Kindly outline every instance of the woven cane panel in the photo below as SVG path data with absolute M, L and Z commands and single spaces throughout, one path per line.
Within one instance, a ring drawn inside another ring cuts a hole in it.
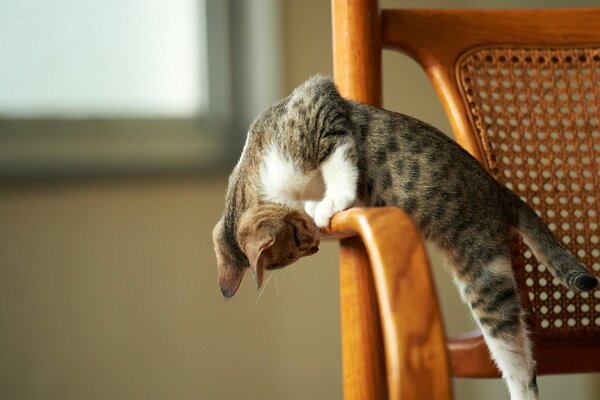
M 479 49 L 463 56 L 457 66 L 458 82 L 468 109 L 473 127 L 478 135 L 489 168 L 494 177 L 528 202 L 546 222 L 559 241 L 598 275 L 600 270 L 600 221 L 598 203 L 600 189 L 600 47 L 570 49 L 502 48 Z M 560 285 L 543 264 L 538 263 L 530 250 L 518 239 L 513 246 L 515 270 L 529 314 L 530 321 L 539 339 L 588 338 L 600 338 L 600 291 L 576 294 Z

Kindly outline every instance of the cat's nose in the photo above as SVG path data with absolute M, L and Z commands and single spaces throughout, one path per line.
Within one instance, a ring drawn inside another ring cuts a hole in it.
M 305 255 L 311 255 L 317 252 L 318 252 L 320 246 L 316 245 L 307 250 L 307 251 Z

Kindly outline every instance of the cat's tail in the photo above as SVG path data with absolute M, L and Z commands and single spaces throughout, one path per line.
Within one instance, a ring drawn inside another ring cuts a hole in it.
M 515 195 L 517 206 L 516 221 L 516 228 L 522 236 L 524 241 L 534 254 L 537 260 L 547 266 L 553 275 L 559 279 L 566 287 L 575 291 L 589 291 L 595 288 L 598 284 L 598 279 L 589 272 L 585 266 L 559 244 L 541 218 L 524 202 Z

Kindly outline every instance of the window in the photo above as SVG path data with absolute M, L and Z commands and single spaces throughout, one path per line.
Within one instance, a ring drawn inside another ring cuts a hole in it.
M 190 117 L 202 112 L 206 96 L 206 79 L 200 79 L 206 69 L 204 63 L 206 59 L 204 2 L 192 0 L 165 1 L 161 0 L 99 0 L 50 2 L 42 0 L 30 0 L 26 2 L 6 2 L 0 14 L 0 52 L 2 59 L 0 66 L 0 114 L 19 117 L 163 117 Z
M 29 0 L 22 2 L 6 2 L 0 5 L 0 179 L 135 172 L 195 171 L 217 166 L 231 160 L 232 148 L 239 148 L 240 132 L 231 131 L 237 125 L 231 108 L 237 105 L 232 101 L 236 83 L 245 94 L 256 80 L 251 71 L 233 79 L 232 53 L 236 51 L 275 66 L 279 66 L 277 48 L 278 1 L 242 2 L 214 0 Z M 278 86 L 271 86 L 263 103 L 278 98 Z M 254 61 L 235 55 L 236 66 L 257 65 Z M 261 48 L 248 50 L 244 43 L 255 40 Z M 274 17 L 265 22 L 264 15 Z M 269 79 L 278 78 L 271 73 Z

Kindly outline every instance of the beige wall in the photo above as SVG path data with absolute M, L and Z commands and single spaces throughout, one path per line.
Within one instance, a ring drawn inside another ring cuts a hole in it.
M 336 247 L 334 243 L 323 244 L 321 252 L 275 274 L 259 299 L 250 279 L 246 279 L 237 296 L 225 303 L 216 286 L 216 269 L 209 234 L 221 211 L 226 176 L 209 178 L 171 179 L 73 184 L 35 184 L 0 188 L 0 399 L 333 399 L 341 397 L 341 382 Z M 331 73 L 330 19 L 329 2 L 322 0 L 286 0 L 284 18 L 287 86 L 289 90 L 313 73 Z M 440 105 L 423 73 L 406 58 L 385 52 L 385 106 L 423 119 L 448 132 L 449 128 Z M 544 399 L 597 399 L 600 394 L 599 375 L 540 378 L 540 390 Z M 472 325 L 443 268 L 435 266 L 449 333 L 456 333 Z M 457 380 L 457 397 L 468 399 L 507 399 L 507 395 L 500 381 Z M 418 1 L 385 2 L 413 7 Z M 431 1 L 420 5 L 439 5 L 443 3 Z
M 216 268 L 209 234 L 221 211 L 225 176 L 212 179 L 76 185 L 48 185 L 0 190 L 0 399 L 229 399 L 336 398 L 340 390 L 335 246 L 326 244 L 319 256 L 307 259 L 273 278 L 259 300 L 248 278 L 235 298 L 225 303 L 216 285 Z

